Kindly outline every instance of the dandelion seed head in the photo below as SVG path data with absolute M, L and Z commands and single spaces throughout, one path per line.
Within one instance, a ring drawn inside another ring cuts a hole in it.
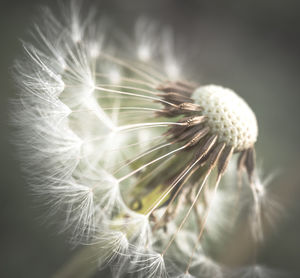
M 252 146 L 256 141 L 258 133 L 257 121 L 255 115 L 246 102 L 233 91 L 229 89 L 214 85 L 209 85 L 198 88 L 194 93 L 193 98 L 199 105 L 203 107 L 203 114 L 208 117 L 208 123 L 212 130 L 219 135 L 219 140 L 224 141 L 235 148 L 237 150 L 243 150 Z
M 255 160 L 254 145 L 258 132 L 255 115 L 243 99 L 229 89 L 213 85 L 199 87 L 196 83 L 186 81 L 181 64 L 177 59 L 172 32 L 144 19 L 137 21 L 133 38 L 115 30 L 105 31 L 103 21 L 95 20 L 94 9 L 84 15 L 83 1 L 73 1 L 62 9 L 62 19 L 46 9 L 43 19 L 44 24 L 35 27 L 34 38 L 35 44 L 24 43 L 24 59 L 19 59 L 15 65 L 16 82 L 20 88 L 20 98 L 15 107 L 15 123 L 19 129 L 17 142 L 32 189 L 48 208 L 50 217 L 58 217 L 62 232 L 70 233 L 70 241 L 76 245 L 84 243 L 96 247 L 100 265 L 110 265 L 116 278 L 128 273 L 143 277 L 221 277 L 222 267 L 207 254 L 204 247 L 220 234 L 220 226 L 228 226 L 227 203 L 232 203 L 232 195 L 237 186 L 236 171 L 242 174 L 245 169 L 256 201 L 265 205 L 268 195 L 255 176 Z M 256 210 L 250 209 L 253 223 L 260 229 L 260 215 L 262 206 L 256 206 Z M 230 162 L 234 153 L 239 153 L 238 170 Z M 221 179 L 226 172 L 230 174 L 231 187 Z M 217 189 L 222 183 L 222 190 Z

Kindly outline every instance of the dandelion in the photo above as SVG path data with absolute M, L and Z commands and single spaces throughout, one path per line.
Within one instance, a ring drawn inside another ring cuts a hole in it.
M 130 273 L 136 277 L 223 277 L 224 269 L 206 250 L 211 241 L 220 237 L 220 228 L 232 229 L 235 222 L 228 219 L 240 209 L 239 188 L 247 186 L 252 193 L 249 216 L 254 238 L 258 241 L 263 240 L 262 214 L 265 208 L 266 192 L 256 170 L 255 148 L 258 132 L 256 117 L 247 103 L 232 90 L 216 85 L 200 85 L 186 80 L 181 72 L 173 47 L 172 36 L 169 30 L 162 30 L 155 24 L 151 24 L 144 19 L 138 20 L 132 40 L 125 39 L 115 30 L 104 30 L 105 21 L 98 21 L 95 13 L 84 14 L 81 10 L 82 2 L 72 1 L 60 17 L 45 9 L 40 23 L 35 25 L 32 30 L 33 44 L 24 42 L 24 57 L 15 62 L 15 76 L 20 92 L 15 111 L 15 123 L 19 126 L 18 143 L 25 170 L 33 190 L 49 209 L 50 216 L 61 223 L 61 231 L 70 233 L 70 239 L 73 244 L 86 246 L 81 256 L 95 261 L 95 267 L 109 265 L 115 278 Z M 232 165 L 237 155 L 237 169 Z M 94 271 L 90 269 L 84 275 L 88 276 Z

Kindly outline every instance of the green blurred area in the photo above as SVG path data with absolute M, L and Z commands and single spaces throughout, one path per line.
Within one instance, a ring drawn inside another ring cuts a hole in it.
M 187 61 L 184 65 L 193 76 L 195 81 L 219 84 L 230 87 L 244 97 L 256 113 L 258 118 L 260 131 L 257 146 L 258 159 L 262 164 L 266 174 L 279 170 L 280 176 L 275 182 L 287 208 L 287 216 L 278 227 L 274 227 L 261 255 L 261 260 L 277 268 L 289 271 L 300 278 L 300 265 L 298 261 L 300 253 L 300 208 L 299 204 L 300 196 L 299 174 L 300 170 L 299 148 L 300 130 L 299 126 L 300 114 L 299 105 L 300 101 L 299 82 L 300 16 L 300 2 L 267 0 L 255 1 L 221 1 L 121 0 L 96 1 L 101 12 L 126 29 L 130 27 L 138 16 L 144 15 L 171 26 L 179 39 L 177 44 L 182 45 L 182 57 Z M 24 37 L 33 19 L 38 16 L 37 5 L 44 4 L 55 6 L 55 1 L 12 1 L 1 1 L 0 7 L 1 49 L 1 82 L 0 121 L 1 125 L 0 158 L 1 167 L 0 180 L 0 277 L 22 277 L 39 278 L 50 277 L 65 262 L 72 252 L 63 235 L 57 235 L 55 229 L 47 227 L 40 218 L 41 208 L 37 207 L 21 174 L 13 145 L 10 142 L 8 119 L 8 100 L 15 95 L 10 69 L 14 59 L 21 53 L 21 44 L 19 38 Z M 101 272 L 97 277 L 108 277 L 107 272 Z

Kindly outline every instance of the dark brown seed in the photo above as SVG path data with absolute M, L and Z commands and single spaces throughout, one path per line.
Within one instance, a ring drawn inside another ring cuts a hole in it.
M 232 146 L 226 146 L 221 155 L 218 161 L 218 173 L 219 175 L 223 175 L 225 172 L 231 157 L 233 153 L 234 149 Z
M 245 162 L 247 154 L 247 150 L 243 150 L 240 154 L 238 158 L 237 165 L 237 169 L 240 173 L 242 171 L 245 165 Z
M 156 115 L 160 117 L 160 116 L 169 117 L 174 117 L 179 115 L 182 114 L 182 110 L 181 112 L 178 108 L 174 107 L 164 106 L 166 107 L 162 110 L 161 111 L 155 112 L 155 116 Z
M 173 139 L 178 138 L 184 134 L 188 129 L 189 128 L 185 125 L 183 125 L 179 126 L 175 125 L 173 126 L 164 133 L 165 136 L 167 136 L 171 135 Z
M 199 126 L 195 126 L 190 128 L 185 128 L 185 130 L 180 134 L 176 134 L 179 136 L 173 136 L 173 139 L 176 139 L 177 142 L 188 140 L 188 141 L 191 140 L 192 136 L 193 138 L 197 132 L 199 132 L 200 129 Z M 174 133 L 173 135 L 175 135 Z
M 188 103 L 182 103 L 179 105 L 178 106 L 180 110 L 188 112 L 197 112 L 202 110 L 202 109 L 199 105 L 192 103 L 186 102 Z
M 255 149 L 252 147 L 247 150 L 247 154 L 245 162 L 245 166 L 248 174 L 249 180 L 252 182 L 255 166 Z
M 209 133 L 210 129 L 209 127 L 205 127 L 202 129 L 194 135 L 194 137 L 188 142 L 188 146 L 190 147 L 196 145 L 203 137 Z
M 194 126 L 205 122 L 207 119 L 207 117 L 203 116 L 192 116 L 190 117 L 186 117 L 178 121 L 179 123 L 183 123 L 188 127 Z
M 219 159 L 221 154 L 223 151 L 226 145 L 224 142 L 221 142 L 214 148 L 210 154 L 207 162 L 210 168 L 216 167 L 215 166 Z
M 195 112 L 199 112 L 203 109 L 198 105 L 193 103 L 188 102 L 184 102 L 174 106 L 167 105 L 169 104 L 164 104 L 165 108 L 162 110 L 158 112 L 156 112 L 156 115 L 161 116 L 172 117 L 184 114 L 188 115 L 193 113 Z
M 202 144 L 200 148 L 196 153 L 194 159 L 194 161 L 201 161 L 204 156 L 210 151 L 215 144 L 217 140 L 218 136 L 217 135 L 213 135 L 209 137 L 203 145 Z

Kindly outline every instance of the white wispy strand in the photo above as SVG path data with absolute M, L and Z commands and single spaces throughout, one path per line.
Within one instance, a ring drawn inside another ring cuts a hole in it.
M 218 263 L 208 256 L 205 251 L 201 244 L 197 249 L 196 253 L 191 263 L 190 271 L 190 275 L 196 275 L 195 277 L 207 278 L 212 277 L 220 278 L 223 277 L 224 270 L 222 264 Z M 178 235 L 175 241 L 175 245 L 170 250 L 171 255 L 170 256 L 174 261 L 178 261 L 177 266 L 181 263 L 182 267 L 186 267 L 189 257 L 193 251 L 195 240 L 195 232 L 183 231 L 178 234 Z M 184 242 L 186 244 L 181 244 Z
M 46 200 L 47 205 L 51 208 L 50 213 L 57 215 L 64 213 L 66 218 L 62 220 L 62 227 L 63 231 L 68 231 L 72 233 L 72 237 L 71 239 L 74 244 L 78 244 L 80 242 L 85 242 L 95 231 L 95 220 L 96 208 L 94 202 L 94 195 L 92 190 L 88 186 L 76 183 L 75 181 L 65 181 L 59 185 L 58 181 L 54 180 L 52 185 L 49 183 L 46 189 L 41 189 L 43 195 L 48 193 L 51 199 Z
M 103 229 L 99 233 L 95 238 L 93 242 L 99 246 L 98 257 L 99 255 L 99 260 L 98 264 L 100 268 L 104 268 L 108 265 L 119 265 L 125 257 L 129 257 L 130 245 L 126 236 L 124 233 L 117 231 L 112 231 L 107 229 Z
M 137 248 L 141 247 L 143 248 L 147 246 L 152 246 L 152 235 L 149 221 L 146 216 L 137 214 L 138 213 L 130 212 L 123 203 L 123 210 L 127 213 L 128 217 L 124 219 L 108 220 L 107 222 L 105 221 L 106 225 L 109 226 L 114 227 L 126 234 L 132 244 L 134 244 Z
M 284 215 L 284 210 L 283 208 L 272 192 L 271 182 L 274 178 L 274 174 L 271 175 L 264 179 L 261 178 L 261 173 L 259 172 L 253 182 L 251 189 L 251 194 L 249 194 L 249 191 L 244 193 L 241 201 L 245 210 L 248 211 L 249 220 L 249 224 L 254 239 L 259 242 L 263 241 L 265 237 L 265 233 L 263 228 L 264 224 L 263 221 L 271 227 L 275 228 L 280 218 L 281 220 Z
M 61 78 L 61 75 L 54 72 L 49 66 L 46 59 L 50 59 L 41 56 L 38 50 L 31 45 L 23 43 L 26 54 L 27 54 L 28 60 L 21 60 L 16 62 L 14 69 L 17 77 L 16 80 L 17 83 L 24 92 L 28 94 L 23 96 L 23 99 L 27 99 L 32 105 L 32 102 L 37 102 L 43 105 L 48 104 L 55 104 L 59 101 L 57 98 L 64 88 L 64 83 Z M 29 100 L 28 99 L 29 97 L 33 97 Z
M 154 253 L 148 252 L 150 253 L 139 253 L 138 251 L 133 255 L 135 255 L 133 260 L 131 261 L 132 265 L 132 269 L 131 271 L 136 274 L 137 274 L 137 277 L 144 277 L 155 278 L 157 277 L 164 278 L 168 277 L 164 259 L 160 254 Z
M 51 23 L 43 31 L 36 25 L 36 31 L 34 39 L 40 42 L 39 49 L 29 43 L 23 43 L 26 56 L 23 60 L 16 61 L 14 69 L 17 83 L 23 92 L 15 103 L 19 111 L 14 118 L 16 124 L 20 127 L 15 137 L 17 142 L 20 146 L 20 154 L 24 162 L 24 167 L 34 192 L 45 197 L 51 214 L 64 212 L 66 216 L 62 226 L 62 230 L 72 230 L 73 238 L 79 241 L 94 229 L 94 213 L 93 192 L 86 186 L 76 182 L 71 176 L 79 163 L 82 142 L 69 127 L 69 122 L 67 118 L 72 110 L 58 99 L 64 89 L 65 85 L 60 74 L 64 71 L 66 66 L 64 57 L 68 54 L 64 48 L 68 42 L 68 36 L 64 36 L 65 31 L 51 13 L 46 13 L 43 24 Z M 79 81 L 86 81 L 85 76 Z

